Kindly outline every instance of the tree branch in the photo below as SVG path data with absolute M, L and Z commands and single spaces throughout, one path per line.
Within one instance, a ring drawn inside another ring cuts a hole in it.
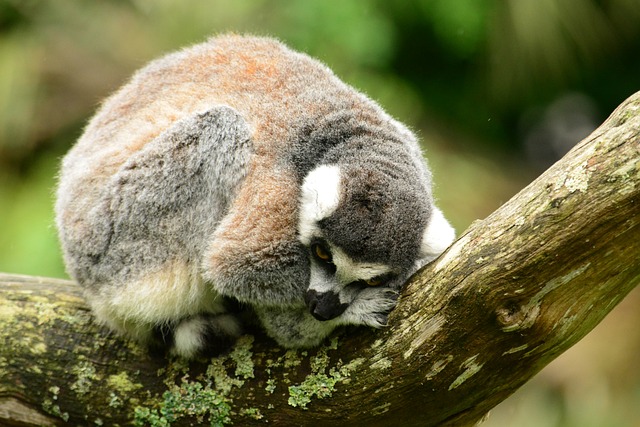
M 60 425 L 67 421 L 75 425 L 191 425 L 198 420 L 213 425 L 257 425 L 268 422 L 274 425 L 432 426 L 430 425 L 471 425 L 589 331 L 640 281 L 640 92 L 623 103 L 603 125 L 554 166 L 485 220 L 475 222 L 441 258 L 417 274 L 409 283 L 385 330 L 358 329 L 342 334 L 323 347 L 309 351 L 284 351 L 260 334 L 243 336 L 229 356 L 189 364 L 177 359 L 153 358 L 133 343 L 123 341 L 94 324 L 76 285 L 67 281 L 0 275 L 0 424 L 13 426 Z

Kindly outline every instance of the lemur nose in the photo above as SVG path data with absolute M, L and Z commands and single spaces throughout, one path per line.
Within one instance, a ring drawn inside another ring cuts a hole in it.
M 349 305 L 345 303 L 341 303 L 338 294 L 331 292 L 318 293 L 314 290 L 309 290 L 305 296 L 305 302 L 310 312 L 317 320 L 324 321 L 330 320 L 336 318 L 344 312 Z

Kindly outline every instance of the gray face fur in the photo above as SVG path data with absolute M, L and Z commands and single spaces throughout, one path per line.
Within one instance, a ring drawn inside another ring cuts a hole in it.
M 365 323 L 378 328 L 385 324 L 387 315 L 395 304 L 397 293 L 410 274 L 431 257 L 427 248 L 431 244 L 448 245 L 453 235 L 452 229 L 431 202 L 430 189 L 420 175 L 420 171 L 401 145 L 384 141 L 372 141 L 363 149 L 364 141 L 356 141 L 353 145 L 359 145 L 357 152 L 335 165 L 322 165 L 312 170 L 305 179 L 302 188 L 299 228 L 299 240 L 308 249 L 310 260 L 310 281 L 305 300 L 309 312 L 318 320 L 339 323 Z M 347 147 L 342 153 L 351 151 Z

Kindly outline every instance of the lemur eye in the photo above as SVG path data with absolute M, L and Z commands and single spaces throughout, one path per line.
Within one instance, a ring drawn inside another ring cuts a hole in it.
M 369 286 L 370 286 L 374 287 L 383 284 L 384 280 L 380 277 L 377 277 L 366 280 L 365 283 Z
M 386 274 L 385 274 L 374 277 L 367 280 L 361 281 L 368 286 L 372 287 L 383 286 L 387 285 L 390 281 L 394 280 L 397 276 L 395 273 L 391 272 Z
M 312 249 L 314 253 L 317 258 L 323 261 L 328 262 L 331 260 L 331 255 L 329 251 L 326 248 L 319 244 L 314 244 Z

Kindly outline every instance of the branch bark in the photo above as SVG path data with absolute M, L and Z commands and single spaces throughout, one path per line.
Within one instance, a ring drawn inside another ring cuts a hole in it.
M 258 333 L 242 337 L 230 355 L 189 364 L 177 359 L 154 358 L 133 343 L 123 341 L 95 325 L 76 285 L 67 281 L 0 275 L 0 424 L 14 426 L 101 425 L 192 425 L 200 421 L 212 425 L 303 425 L 402 426 L 471 425 L 593 328 L 640 280 L 640 91 L 621 105 L 604 124 L 562 159 L 488 218 L 474 223 L 445 254 L 411 279 L 385 331 L 359 329 L 338 335 L 322 348 L 306 351 L 284 351 Z

